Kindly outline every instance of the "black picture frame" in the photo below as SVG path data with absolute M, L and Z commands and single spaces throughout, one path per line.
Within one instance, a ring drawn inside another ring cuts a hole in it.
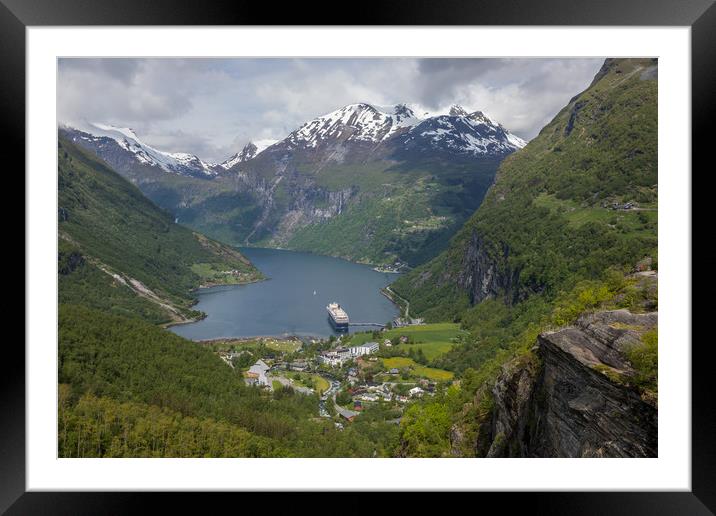
M 704 162 L 713 144 L 714 94 L 716 90 L 716 7 L 713 0 L 540 0 L 485 0 L 479 1 L 453 0 L 400 0 L 378 4 L 372 1 L 341 5 L 323 0 L 311 3 L 309 8 L 303 3 L 285 3 L 278 9 L 269 3 L 159 0 L 125 0 L 121 2 L 106 0 L 0 0 L 0 46 L 3 66 L 0 75 L 0 106 L 2 110 L 3 143 L 19 160 L 17 170 L 24 170 L 25 142 L 25 31 L 28 26 L 191 25 L 278 25 L 302 23 L 309 25 L 340 25 L 349 19 L 355 25 L 429 25 L 690 26 L 692 38 L 692 105 L 700 108 L 692 110 L 692 163 Z M 487 500 L 498 503 L 502 512 L 526 506 L 531 514 L 714 514 L 716 510 L 716 419 L 710 381 L 712 361 L 708 360 L 710 341 L 692 345 L 692 490 L 688 492 L 481 493 L 480 507 Z M 0 376 L 0 511 L 9 514 L 88 514 L 133 512 L 147 508 L 151 497 L 160 496 L 165 511 L 175 504 L 185 510 L 193 506 L 186 494 L 25 492 L 25 355 L 22 347 L 5 344 L 3 361 L 9 364 Z M 272 512 L 282 512 L 282 504 L 293 506 L 298 499 L 284 500 L 271 497 Z M 241 494 L 240 506 L 244 510 L 262 502 Z

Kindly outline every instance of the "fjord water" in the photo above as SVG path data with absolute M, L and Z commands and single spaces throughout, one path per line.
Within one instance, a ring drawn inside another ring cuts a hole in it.
M 206 313 L 208 317 L 198 322 L 171 327 L 171 331 L 189 339 L 200 340 L 228 337 L 271 336 L 289 335 L 326 337 L 334 333 L 327 317 L 326 304 L 336 301 L 346 309 L 352 322 L 386 323 L 399 315 L 399 310 L 379 291 L 397 278 L 397 274 L 375 272 L 370 266 L 358 264 L 335 258 L 293 251 L 253 248 L 246 248 L 241 250 L 268 279 L 254 284 L 216 287 L 200 290 L 197 294 L 199 301 L 195 308 Z M 369 327 L 351 327 L 351 331 L 364 331 L 374 329 Z

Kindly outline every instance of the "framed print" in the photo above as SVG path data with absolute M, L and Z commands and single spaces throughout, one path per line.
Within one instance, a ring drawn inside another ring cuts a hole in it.
M 571 3 L 467 3 L 367 6 L 345 27 L 317 5 L 313 16 L 297 16 L 293 5 L 271 14 L 260 8 L 174 2 L 139 4 L 2 1 L 4 68 L 2 93 L 8 148 L 24 149 L 26 208 L 26 347 L 3 380 L 2 509 L 9 513 L 131 511 L 146 499 L 107 491 L 500 491 L 498 503 L 560 513 L 713 513 L 713 405 L 707 394 L 708 347 L 692 339 L 692 163 L 708 149 L 715 58 L 711 42 L 716 12 L 710 1 Z

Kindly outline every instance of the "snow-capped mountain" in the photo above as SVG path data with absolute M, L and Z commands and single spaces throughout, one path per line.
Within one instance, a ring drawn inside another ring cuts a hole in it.
M 303 150 L 315 149 L 319 151 L 321 147 L 339 144 L 344 147 L 354 144 L 358 146 L 371 144 L 371 152 L 375 152 L 377 145 L 404 151 L 414 150 L 421 146 L 423 151 L 436 150 L 466 155 L 493 155 L 510 153 L 525 146 L 525 142 L 479 111 L 468 113 L 462 106 L 454 105 L 444 114 L 427 113 L 421 116 L 410 105 L 402 104 L 391 107 L 382 107 L 364 103 L 346 105 L 335 111 L 315 118 L 291 133 L 282 143 L 286 150 L 298 149 Z
M 256 142 L 250 142 L 244 146 L 244 149 L 219 165 L 223 169 L 227 170 L 239 163 L 245 162 L 259 155 L 262 151 L 278 142 L 278 140 L 266 139 L 261 140 L 256 140 Z
M 96 155 L 145 193 L 151 200 L 177 217 L 183 224 L 238 245 L 248 243 L 293 248 L 338 255 L 372 263 L 387 263 L 397 259 L 413 264 L 439 251 L 462 221 L 478 207 L 503 158 L 524 146 L 525 142 L 479 110 L 471 112 L 458 105 L 436 112 L 414 105 L 379 106 L 366 103 L 351 104 L 308 121 L 280 141 L 254 140 L 221 164 L 206 163 L 193 154 L 162 151 L 143 142 L 132 129 L 94 123 L 89 132 L 63 128 L 60 133 Z M 382 215 L 364 228 L 363 214 L 379 205 Z M 325 239 L 323 222 L 335 219 L 337 239 Z M 416 208 L 409 218 L 402 210 L 403 205 Z
M 101 138 L 111 138 L 123 149 L 134 155 L 137 161 L 145 165 L 159 167 L 168 172 L 193 176 L 215 176 L 217 172 L 215 164 L 206 163 L 196 156 L 188 153 L 172 153 L 159 150 L 141 141 L 134 131 L 130 128 L 125 128 L 99 123 L 91 123 L 92 134 L 80 134 L 75 137 L 96 142 Z
M 91 123 L 87 132 L 68 126 L 63 126 L 64 130 L 70 132 L 74 141 L 84 147 L 96 150 L 99 155 L 106 155 L 111 152 L 107 148 L 113 142 L 128 154 L 127 158 L 135 160 L 138 164 L 153 167 L 158 167 L 167 172 L 196 177 L 213 177 L 229 169 L 239 163 L 245 162 L 256 157 L 264 150 L 277 142 L 277 140 L 263 139 L 250 142 L 238 153 L 221 163 L 207 162 L 190 153 L 162 151 L 143 142 L 131 128 L 121 127 L 100 123 Z M 116 162 L 117 158 L 117 152 L 113 152 Z
M 403 104 L 392 106 L 378 106 L 366 103 L 348 105 L 307 122 L 280 141 L 264 139 L 250 142 L 240 151 L 222 163 L 208 163 L 189 153 L 162 151 L 143 142 L 132 129 L 101 123 L 91 123 L 89 133 L 66 127 L 73 135 L 74 140 L 103 157 L 111 156 L 113 165 L 123 169 L 129 169 L 136 165 L 155 167 L 170 173 L 202 178 L 211 178 L 256 159 L 269 148 L 274 155 L 267 162 L 292 156 L 300 161 L 320 162 L 325 161 L 349 162 L 370 159 L 392 158 L 402 160 L 409 156 L 425 156 L 434 153 L 444 156 L 454 155 L 458 158 L 503 156 L 523 147 L 527 143 L 479 111 L 468 113 L 462 106 L 454 105 L 444 112 L 429 112 L 418 106 Z
M 494 121 L 479 111 L 468 113 L 460 106 L 455 105 L 451 107 L 448 114 L 427 118 L 409 130 L 403 142 L 407 149 L 423 151 L 438 150 L 470 155 L 494 155 L 511 153 L 525 146 L 526 142 L 520 138 L 510 133 L 500 124 Z
M 359 103 L 345 106 L 337 110 L 309 121 L 289 135 L 285 141 L 292 146 L 304 148 L 315 148 L 325 141 L 362 142 L 376 143 L 388 139 L 403 128 L 409 127 L 419 122 L 413 111 L 405 105 L 396 105 L 390 113 L 367 103 Z

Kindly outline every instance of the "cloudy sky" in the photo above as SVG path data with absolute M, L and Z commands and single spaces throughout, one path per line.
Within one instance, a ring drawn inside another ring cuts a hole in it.
M 481 110 L 523 139 L 531 139 L 573 96 L 587 87 L 604 59 L 441 59 L 385 58 L 355 59 L 182 59 L 172 58 L 150 59 L 60 59 L 58 69 L 58 121 L 82 128 L 89 122 L 100 122 L 133 128 L 143 141 L 162 150 L 192 153 L 207 161 L 223 161 L 251 140 L 280 139 L 310 119 L 351 103 L 364 102 L 380 105 L 415 104 L 429 110 L 440 110 L 457 103 L 470 110 Z

